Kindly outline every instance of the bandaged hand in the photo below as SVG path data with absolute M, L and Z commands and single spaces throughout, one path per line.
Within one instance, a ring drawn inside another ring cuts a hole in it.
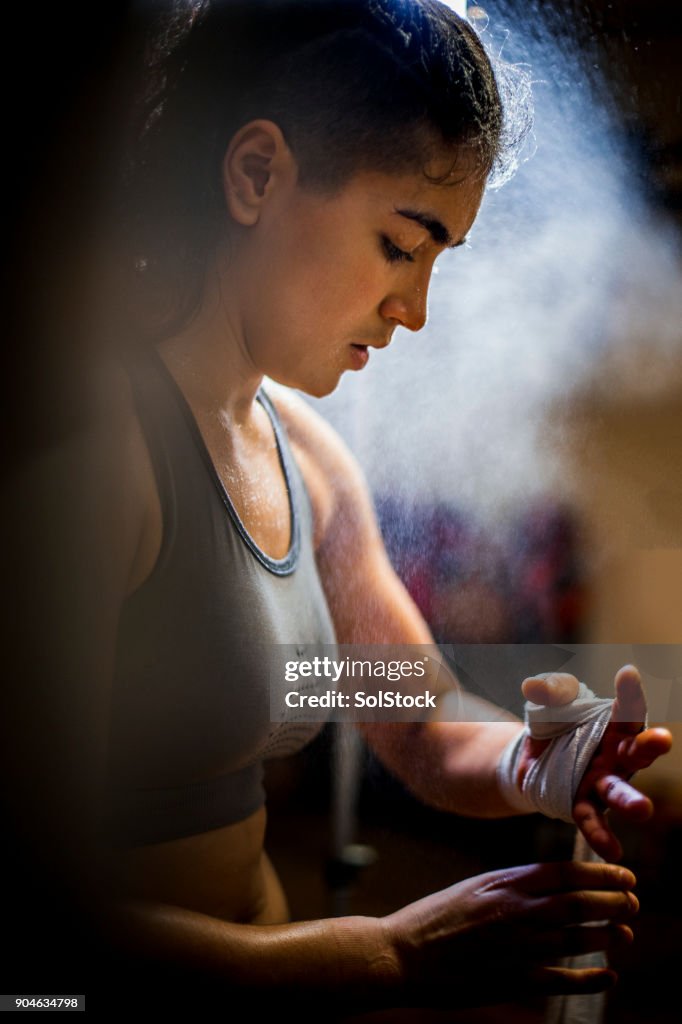
M 539 810 L 551 816 L 574 821 L 594 851 L 609 862 L 620 859 L 623 850 L 606 817 L 607 811 L 612 810 L 631 822 L 644 821 L 654 812 L 651 800 L 628 782 L 635 772 L 648 766 L 671 748 L 672 738 L 668 730 L 660 728 L 646 729 L 646 702 L 638 669 L 627 664 L 615 676 L 615 701 L 600 701 L 571 674 L 551 673 L 526 679 L 521 687 L 528 702 L 527 717 L 531 726 L 501 755 L 499 775 L 501 786 L 511 805 L 520 809 Z

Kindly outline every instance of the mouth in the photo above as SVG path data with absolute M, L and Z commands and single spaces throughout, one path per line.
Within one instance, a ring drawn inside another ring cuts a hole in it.
M 377 341 L 364 344 L 356 343 L 351 343 L 350 347 L 352 350 L 352 357 L 355 368 L 363 368 L 369 359 L 369 349 L 384 349 L 391 343 L 391 336 L 385 338 L 377 339 Z
M 354 369 L 362 369 L 367 363 L 369 359 L 369 345 L 351 344 L 351 356 L 353 363 Z

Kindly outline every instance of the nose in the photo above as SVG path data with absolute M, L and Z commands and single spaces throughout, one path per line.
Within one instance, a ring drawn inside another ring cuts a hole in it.
M 382 317 L 397 326 L 402 326 L 414 332 L 421 330 L 427 322 L 428 310 L 427 306 L 428 292 L 428 281 L 416 285 L 412 283 L 411 287 L 400 290 L 393 291 L 385 297 L 381 305 L 380 310 Z

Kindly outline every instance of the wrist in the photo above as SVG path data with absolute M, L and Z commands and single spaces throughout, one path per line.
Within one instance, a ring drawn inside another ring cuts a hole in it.
M 531 813 L 537 809 L 524 791 L 519 781 L 519 768 L 521 759 L 529 734 L 529 727 L 523 727 L 507 744 L 502 750 L 498 759 L 496 770 L 496 780 L 499 792 L 507 807 L 510 814 Z
M 339 918 L 334 922 L 337 959 L 339 966 L 339 988 L 341 992 L 356 992 L 361 1001 L 371 1006 L 384 1007 L 397 1004 L 401 977 L 400 963 L 392 929 L 387 924 L 387 918 L 357 917 Z

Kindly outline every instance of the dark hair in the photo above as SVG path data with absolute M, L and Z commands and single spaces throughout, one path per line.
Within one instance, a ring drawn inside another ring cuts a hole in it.
M 505 129 L 500 91 L 483 45 L 470 25 L 436 0 L 187 0 L 176 4 L 153 39 L 148 60 L 149 78 L 139 113 L 139 129 L 130 174 L 131 225 L 141 277 L 169 311 L 170 296 L 176 301 L 165 327 L 186 318 L 199 299 L 205 261 L 225 232 L 226 219 L 221 179 L 221 163 L 229 139 L 244 124 L 257 117 L 277 122 L 298 162 L 302 186 L 333 193 L 357 171 L 370 169 L 395 172 L 428 167 L 429 155 L 445 146 L 453 150 L 453 163 L 464 146 L 471 151 L 482 174 L 506 175 L 522 132 Z

